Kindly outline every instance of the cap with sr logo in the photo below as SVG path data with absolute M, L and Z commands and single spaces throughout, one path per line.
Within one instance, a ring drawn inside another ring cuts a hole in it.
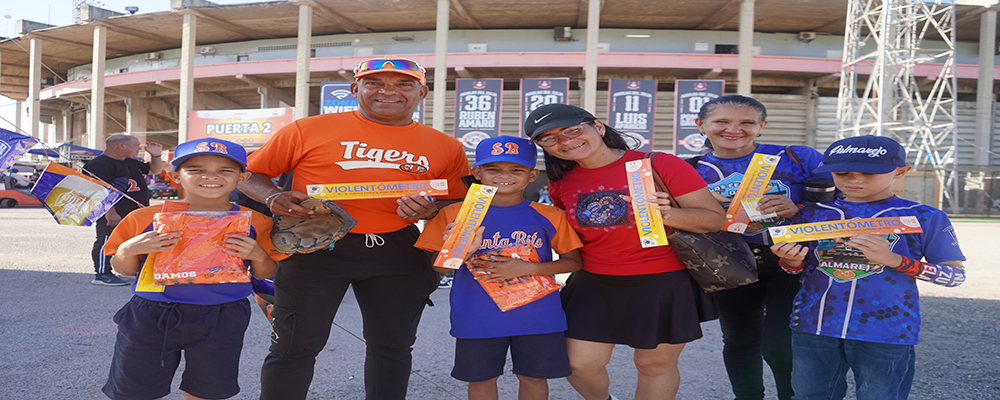
M 524 131 L 527 137 L 533 140 L 537 138 L 537 135 L 549 129 L 566 127 L 576 125 L 597 119 L 593 114 L 582 108 L 570 105 L 560 104 L 548 104 L 540 107 L 531 112 L 524 124 Z
M 229 158 L 239 163 L 245 172 L 247 161 L 247 154 L 245 149 L 239 144 L 232 142 L 223 140 L 208 138 L 204 138 L 186 142 L 178 145 L 174 151 L 174 157 L 170 163 L 176 171 L 184 161 L 192 157 L 200 155 L 215 155 Z
M 825 151 L 821 165 L 813 171 L 814 173 L 829 172 L 856 172 L 874 174 L 885 174 L 893 171 L 898 167 L 906 166 L 906 151 L 898 142 L 888 137 L 867 135 L 845 138 L 835 142 Z
M 479 142 L 476 149 L 476 162 L 473 166 L 479 166 L 485 164 L 496 162 L 510 162 L 522 165 L 531 168 L 535 168 L 537 157 L 537 147 L 527 139 L 518 137 L 501 135 L 501 136 L 488 138 Z

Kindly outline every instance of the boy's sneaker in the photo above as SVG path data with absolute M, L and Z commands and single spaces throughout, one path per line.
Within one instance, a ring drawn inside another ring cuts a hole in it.
M 446 277 L 442 277 L 439 283 L 439 289 L 447 289 L 451 288 L 453 280 L 453 278 L 445 276 Z
M 111 286 L 122 286 L 129 285 L 131 281 L 124 280 L 120 278 L 113 274 L 104 274 L 100 275 L 95 275 L 95 279 L 91 283 L 96 285 Z

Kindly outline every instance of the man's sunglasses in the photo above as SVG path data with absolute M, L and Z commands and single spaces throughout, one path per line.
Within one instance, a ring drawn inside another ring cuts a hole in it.
M 369 71 L 380 70 L 406 70 L 418 72 L 424 75 L 425 69 L 414 61 L 403 59 L 375 59 L 362 62 L 355 68 L 354 73 L 355 75 Z

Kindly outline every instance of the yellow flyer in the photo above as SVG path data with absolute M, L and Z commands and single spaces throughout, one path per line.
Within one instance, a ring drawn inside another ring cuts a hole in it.
M 730 206 L 726 213 L 726 221 L 722 230 L 738 233 L 743 233 L 751 221 L 742 205 L 743 199 L 759 197 L 766 193 L 770 179 L 780 159 L 780 156 L 759 154 L 754 155 L 744 175 L 737 192 L 731 200 Z
M 632 206 L 641 245 L 644 248 L 668 245 L 668 241 L 664 230 L 661 212 L 648 202 L 652 197 L 652 193 L 656 191 L 654 181 L 652 176 L 653 172 L 649 158 L 645 158 L 640 160 L 630 161 L 625 164 L 629 189 L 632 200 Z
M 156 253 L 153 253 L 148 255 L 147 259 L 142 267 L 135 290 L 138 292 L 163 292 L 165 287 L 165 286 L 154 279 L 154 269 L 153 267 Z
M 871 233 L 880 235 L 891 234 L 905 234 L 922 232 L 918 219 L 912 216 L 875 218 L 828 221 L 804 224 L 771 227 L 767 229 L 774 242 L 801 242 L 846 237 L 861 233 Z
M 448 182 L 444 179 L 436 179 L 432 180 L 399 181 L 391 182 L 378 182 L 307 185 L 307 194 L 311 197 L 326 200 L 346 200 L 388 198 L 397 198 L 410 195 L 435 196 L 448 194 Z
M 490 205 L 497 188 L 478 184 L 472 184 L 456 218 L 454 229 L 445 242 L 443 247 L 433 265 L 436 266 L 457 269 L 463 264 L 476 232 L 482 221 Z

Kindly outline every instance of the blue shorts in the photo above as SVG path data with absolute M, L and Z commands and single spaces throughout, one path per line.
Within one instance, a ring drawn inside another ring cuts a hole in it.
M 246 298 L 229 303 L 208 306 L 152 301 L 135 296 L 113 316 L 118 330 L 109 378 L 102 390 L 110 399 L 151 399 L 163 397 L 169 394 L 172 379 L 180 363 L 182 349 L 185 357 L 185 368 L 179 389 L 196 397 L 211 399 L 229 398 L 239 393 L 238 379 L 240 358 L 245 334 L 250 318 L 250 304 Z
M 451 374 L 456 379 L 467 382 L 478 382 L 496 378 L 503 374 L 508 348 L 510 349 L 514 374 L 539 379 L 551 379 L 565 377 L 571 375 L 564 332 L 557 333 L 478 339 L 456 339 L 456 348 L 455 365 Z

